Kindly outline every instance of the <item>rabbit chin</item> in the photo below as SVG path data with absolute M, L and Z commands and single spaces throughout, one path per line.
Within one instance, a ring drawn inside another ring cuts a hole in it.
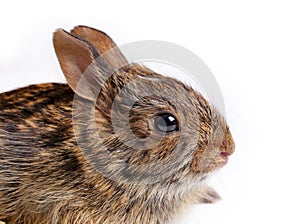
M 221 155 L 217 157 L 214 162 L 209 169 L 211 169 L 211 171 L 209 171 L 210 173 L 214 171 L 218 170 L 225 166 L 228 162 L 229 157 L 228 159 L 228 157 L 224 157 Z
M 160 197 L 162 198 L 166 196 L 170 198 L 171 199 L 181 198 L 188 194 L 189 194 L 196 191 L 204 186 L 206 186 L 206 181 L 205 181 L 209 175 L 205 174 L 206 175 L 186 176 L 181 179 L 171 183 L 167 182 L 165 182 L 169 184 L 162 184 L 162 183 L 152 186 L 151 189 L 149 196 L 151 199 L 151 195 L 154 198 Z

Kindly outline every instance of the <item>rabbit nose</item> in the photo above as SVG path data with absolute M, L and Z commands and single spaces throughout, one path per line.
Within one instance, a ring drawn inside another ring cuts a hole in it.
M 222 143 L 220 147 L 221 155 L 225 157 L 227 157 L 233 154 L 235 150 L 235 144 L 231 134 L 229 130 L 228 130 L 225 135 Z

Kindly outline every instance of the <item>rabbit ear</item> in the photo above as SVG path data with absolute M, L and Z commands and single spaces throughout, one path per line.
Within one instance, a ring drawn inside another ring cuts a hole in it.
M 86 99 L 93 100 L 95 99 L 95 94 L 98 94 L 102 84 L 109 76 L 113 71 L 115 69 L 108 65 L 100 55 L 96 48 L 87 41 L 65 31 L 60 29 L 54 33 L 53 40 L 55 51 L 60 64 L 62 70 L 71 89 L 80 96 Z M 82 85 L 79 89 L 79 82 Z
M 108 35 L 101 31 L 85 26 L 77 26 L 70 32 L 86 40 L 96 47 L 98 51 L 102 54 L 106 61 L 112 66 L 118 69 L 129 63 L 125 57 L 114 42 Z

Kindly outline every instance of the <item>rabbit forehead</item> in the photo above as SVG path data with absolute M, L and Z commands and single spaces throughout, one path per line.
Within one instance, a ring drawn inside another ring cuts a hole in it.
M 117 76 L 121 76 L 118 79 L 122 89 L 124 86 L 129 93 L 135 93 L 139 96 L 143 96 L 156 95 L 166 99 L 170 99 L 173 101 L 182 102 L 186 100 L 193 106 L 200 104 L 197 102 L 201 101 L 203 106 L 209 107 L 209 105 L 206 101 L 204 97 L 197 91 L 196 91 L 188 85 L 175 78 L 159 74 L 144 66 L 136 64 L 133 64 L 121 69 L 121 73 L 116 73 Z

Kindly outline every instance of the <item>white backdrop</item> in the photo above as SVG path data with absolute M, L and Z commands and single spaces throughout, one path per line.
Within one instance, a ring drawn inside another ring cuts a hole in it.
M 211 183 L 223 197 L 222 201 L 216 204 L 195 206 L 180 217 L 177 223 L 193 224 L 284 223 L 300 223 L 299 211 L 300 187 L 299 180 L 300 162 L 299 132 L 298 128 L 300 108 L 298 98 L 299 94 L 300 56 L 300 6 L 298 1 L 285 0 L 279 1 L 258 0 L 246 1 L 237 0 L 219 1 L 110 1 L 35 1 L 7 1 L 1 5 L 0 22 L 0 92 L 34 83 L 49 82 L 64 82 L 64 77 L 59 68 L 52 45 L 52 32 L 58 28 L 70 29 L 79 24 L 91 26 L 106 31 L 119 45 L 134 41 L 152 39 L 169 41 L 188 48 L 198 55 L 211 69 L 223 91 L 227 112 L 227 118 L 236 142 L 236 153 L 232 156 L 228 165 L 211 178 Z

